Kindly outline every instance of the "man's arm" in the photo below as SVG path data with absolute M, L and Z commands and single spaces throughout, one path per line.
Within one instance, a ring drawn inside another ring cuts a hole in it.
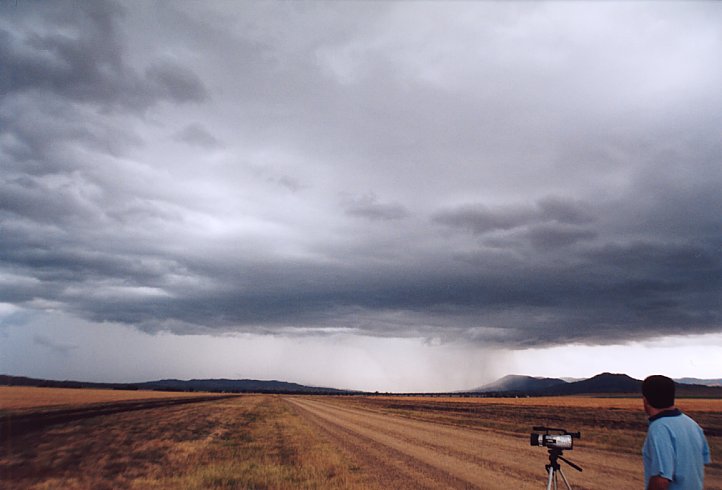
M 667 490 L 671 481 L 661 476 L 654 476 L 650 478 L 649 483 L 647 490 Z

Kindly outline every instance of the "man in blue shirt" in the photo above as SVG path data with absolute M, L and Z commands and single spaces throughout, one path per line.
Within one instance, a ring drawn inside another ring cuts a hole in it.
M 642 392 L 645 411 L 649 417 L 649 428 L 642 452 L 643 456 L 646 490 L 703 490 L 704 465 L 710 463 L 710 450 L 703 431 L 696 422 L 675 407 L 675 385 L 673 380 L 664 376 L 654 375 L 645 379 L 642 386 Z

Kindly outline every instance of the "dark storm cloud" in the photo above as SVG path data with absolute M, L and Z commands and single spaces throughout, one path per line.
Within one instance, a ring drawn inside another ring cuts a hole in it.
M 5 4 L 2 9 L 12 18 L 24 14 L 37 23 L 23 32 L 0 29 L 0 65 L 4 66 L 0 74 L 0 92 L 6 97 L 25 92 L 48 92 L 73 101 L 98 104 L 112 108 L 143 109 L 161 100 L 182 102 L 205 100 L 207 92 L 201 81 L 191 70 L 167 60 L 156 60 L 140 74 L 124 61 L 123 43 L 119 38 L 116 27 L 117 19 L 123 15 L 122 9 L 108 1 L 83 3 L 19 4 L 15 9 Z
M 365 335 L 459 339 L 518 347 L 564 342 L 607 343 L 673 333 L 717 332 L 722 328 L 722 264 L 720 111 L 718 51 L 718 17 L 672 5 L 656 13 L 667 27 L 640 31 L 636 22 L 650 14 L 644 6 L 589 5 L 598 15 L 582 15 L 577 4 L 504 5 L 490 4 L 353 4 L 354 16 L 332 4 L 163 4 L 30 4 L 5 5 L 0 23 L 0 159 L 0 300 L 19 308 L 63 311 L 86 319 L 130 324 L 149 332 L 216 333 L 235 331 L 294 334 L 340 329 Z M 617 39 L 637 39 L 631 47 Z
M 464 228 L 478 234 L 482 234 L 490 231 L 499 230 L 505 230 L 518 227 L 529 223 L 534 217 L 534 212 L 527 209 L 505 209 L 489 210 L 484 207 L 474 206 L 467 206 L 462 208 L 439 213 L 434 219 L 439 223 L 455 227 Z
M 596 232 L 572 227 L 549 225 L 544 225 L 531 228 L 528 233 L 528 238 L 531 244 L 540 249 L 545 249 L 564 246 L 573 244 L 581 240 L 590 240 L 596 237 Z
M 99 210 L 70 189 L 54 189 L 31 177 L 22 177 L 14 179 L 9 179 L 4 182 L 2 188 L 3 212 L 21 215 L 38 223 L 68 225 L 71 221 L 94 219 Z
M 588 225 L 595 220 L 590 213 L 590 206 L 556 197 L 547 197 L 537 202 L 535 206 L 524 206 L 489 208 L 483 205 L 468 205 L 438 213 L 432 218 L 437 223 L 470 231 L 475 234 L 482 235 L 497 231 L 523 229 L 528 239 L 537 246 L 572 244 L 576 241 L 593 238 L 596 234 L 592 230 L 584 228 L 580 225 Z

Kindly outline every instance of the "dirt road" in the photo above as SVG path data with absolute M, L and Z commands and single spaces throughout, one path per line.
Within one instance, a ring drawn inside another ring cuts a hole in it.
M 548 460 L 547 452 L 542 448 L 530 447 L 528 434 L 515 434 L 450 426 L 379 413 L 371 409 L 346 406 L 340 400 L 287 397 L 287 401 L 308 421 L 318 427 L 319 431 L 369 475 L 369 485 L 381 488 L 437 488 L 534 489 L 543 488 L 546 483 L 545 465 Z M 633 458 L 585 446 L 581 440 L 572 451 L 567 451 L 564 455 L 585 469 L 581 474 L 562 462 L 563 471 L 574 489 L 602 489 L 643 488 L 641 457 Z

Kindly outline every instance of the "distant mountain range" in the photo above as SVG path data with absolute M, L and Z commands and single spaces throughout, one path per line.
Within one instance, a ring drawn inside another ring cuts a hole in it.
M 624 374 L 603 373 L 588 379 L 570 382 L 555 378 L 544 378 L 514 375 L 503 377 L 495 382 L 470 391 L 470 392 L 504 396 L 513 395 L 550 396 L 592 394 L 624 394 L 641 393 L 641 381 Z M 715 384 L 718 380 L 701 380 L 686 378 L 682 380 L 676 380 L 676 392 L 678 396 L 709 396 L 718 397 L 722 396 L 722 386 Z M 701 383 L 692 383 L 688 381 L 697 381 Z
M 272 380 L 268 381 L 256 380 L 204 379 L 182 380 L 172 379 L 135 383 L 106 383 L 48 380 L 6 375 L 0 375 L 0 385 L 78 388 L 91 388 L 125 390 L 187 391 L 208 392 L 248 393 L 323 394 L 364 394 L 360 392 L 330 388 L 306 386 L 294 383 Z M 493 383 L 460 393 L 481 396 L 546 396 L 600 394 L 641 394 L 641 381 L 623 374 L 602 373 L 591 378 L 575 381 L 567 381 L 557 378 L 549 378 L 514 375 L 506 376 Z M 722 387 L 719 380 L 704 380 L 685 378 L 677 381 L 677 395 L 681 397 L 707 397 L 722 398 Z M 690 380 L 699 382 L 690 384 Z
M 305 386 L 299 384 L 274 380 L 264 381 L 260 380 L 196 379 L 186 381 L 174 379 L 162 380 L 135 384 L 141 389 L 161 390 L 198 391 L 231 392 L 289 393 L 304 393 L 335 394 L 346 393 L 349 391 L 330 388 Z
M 313 387 L 292 383 L 273 380 L 267 381 L 256 380 L 204 379 L 183 380 L 171 379 L 137 383 L 103 383 L 71 381 L 72 380 L 57 381 L 5 375 L 0 375 L 0 385 L 21 386 L 111 389 L 136 390 L 177 391 L 187 392 L 192 391 L 207 392 L 254 393 L 323 394 L 336 394 L 353 393 L 347 390 L 319 387 Z

